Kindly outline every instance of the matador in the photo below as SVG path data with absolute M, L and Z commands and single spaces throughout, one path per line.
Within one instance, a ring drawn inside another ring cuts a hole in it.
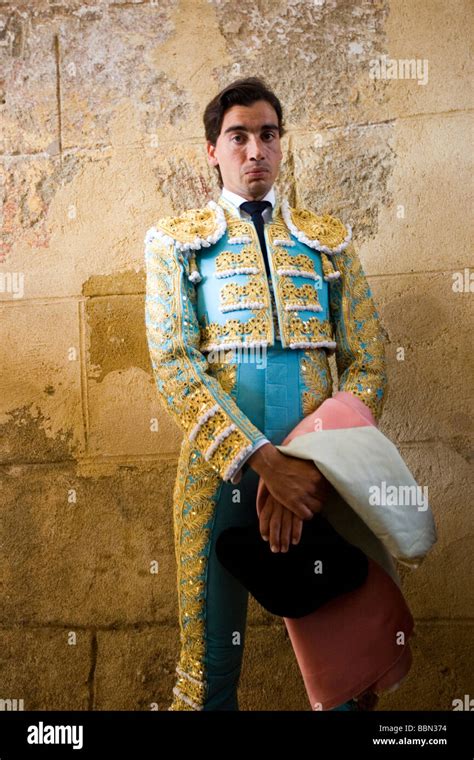
M 238 691 L 246 632 L 248 591 L 217 562 L 215 541 L 224 528 L 256 521 L 256 498 L 259 474 L 281 505 L 281 513 L 294 518 L 293 529 L 317 509 L 318 494 L 309 492 L 298 516 L 291 504 L 293 457 L 286 457 L 275 449 L 295 425 L 335 393 L 329 359 L 334 354 L 339 391 L 354 394 L 367 405 L 377 420 L 381 414 L 386 388 L 384 338 L 377 310 L 353 242 L 351 227 L 339 218 L 293 201 L 274 186 L 282 156 L 280 140 L 283 134 L 281 103 L 260 79 L 252 77 L 232 83 L 211 101 L 205 112 L 208 160 L 218 171 L 222 191 L 216 201 L 157 219 L 145 236 L 146 288 L 145 322 L 151 361 L 159 397 L 183 433 L 173 501 L 181 648 L 170 710 L 239 710 Z M 298 460 L 298 466 L 315 469 L 314 463 Z M 351 709 L 350 702 L 333 709 Z

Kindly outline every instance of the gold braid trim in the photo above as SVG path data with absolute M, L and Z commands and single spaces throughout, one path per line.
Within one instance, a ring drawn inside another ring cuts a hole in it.
M 179 460 L 177 475 L 173 497 L 174 515 L 175 557 L 176 557 L 181 650 L 177 670 L 178 675 L 172 703 L 168 710 L 192 710 L 203 709 L 207 692 L 205 661 L 205 590 L 205 585 L 212 521 L 214 517 L 216 497 L 221 481 L 212 468 L 203 458 L 197 449 L 184 438 Z

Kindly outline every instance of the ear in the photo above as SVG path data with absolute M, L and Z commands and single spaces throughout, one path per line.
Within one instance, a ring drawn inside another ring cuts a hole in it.
M 211 144 L 211 142 L 207 140 L 206 143 L 206 147 L 208 162 L 213 166 L 217 166 L 219 162 L 218 161 L 217 157 L 215 155 L 216 146 Z

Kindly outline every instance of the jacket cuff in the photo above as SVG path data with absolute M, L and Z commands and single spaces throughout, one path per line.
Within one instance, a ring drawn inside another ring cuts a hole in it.
M 255 452 L 259 448 L 263 445 L 270 442 L 266 437 L 260 440 L 253 446 L 252 450 L 247 453 L 241 462 L 237 469 L 234 470 L 234 474 L 230 477 L 230 481 L 233 485 L 239 483 L 242 477 L 246 472 L 249 468 L 248 460 Z

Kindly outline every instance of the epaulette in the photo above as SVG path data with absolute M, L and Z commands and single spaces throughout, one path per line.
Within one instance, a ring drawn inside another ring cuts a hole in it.
M 281 204 L 282 215 L 286 225 L 294 236 L 309 247 L 330 255 L 338 253 L 346 248 L 352 237 L 352 231 L 350 225 L 345 225 L 336 217 L 327 214 L 319 215 L 305 208 L 292 208 L 284 198 Z
M 226 230 L 226 221 L 223 209 L 215 202 L 211 200 L 205 207 L 189 209 L 178 216 L 168 216 L 160 218 L 152 228 L 148 231 L 146 240 L 152 238 L 168 244 L 176 244 L 177 250 L 190 252 L 204 247 L 208 247 L 217 242 Z

